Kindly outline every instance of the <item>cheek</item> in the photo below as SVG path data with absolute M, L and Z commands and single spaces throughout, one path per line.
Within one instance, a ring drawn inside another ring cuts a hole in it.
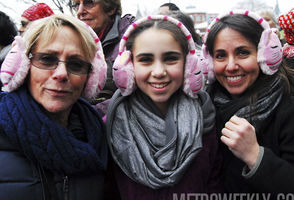
M 145 66 L 145 68 L 143 67 L 138 66 L 134 65 L 134 74 L 136 83 L 139 84 L 144 81 L 147 80 L 150 72 L 149 71 Z
M 35 87 L 39 85 L 44 83 L 49 77 L 50 76 L 49 71 L 43 70 L 41 72 L 41 70 L 34 67 L 30 67 L 29 75 L 29 79 L 30 87 Z
M 73 77 L 70 79 L 70 83 L 73 88 L 77 91 L 78 91 L 82 92 L 86 86 L 87 79 L 86 75 L 85 77 L 81 76 L 82 77 Z
M 224 64 L 220 62 L 215 62 L 214 60 L 213 65 L 213 70 L 216 75 L 224 72 L 225 70 L 225 64 Z

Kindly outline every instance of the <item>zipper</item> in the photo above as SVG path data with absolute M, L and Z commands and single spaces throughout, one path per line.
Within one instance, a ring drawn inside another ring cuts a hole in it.
M 41 165 L 38 164 L 37 166 L 40 178 L 40 180 L 42 187 L 43 191 L 42 189 L 43 200 L 46 200 L 45 190 L 46 191 L 44 184 L 44 181 L 47 181 L 45 180 L 43 180 L 43 174 L 45 179 L 46 179 L 46 176 Z
M 68 197 L 69 185 L 68 176 L 64 176 L 63 179 L 63 186 L 64 200 L 68 200 L 69 198 Z

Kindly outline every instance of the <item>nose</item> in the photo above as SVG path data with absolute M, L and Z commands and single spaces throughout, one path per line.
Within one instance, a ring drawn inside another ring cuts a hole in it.
M 229 56 L 227 65 L 226 70 L 230 71 L 234 71 L 238 69 L 238 66 L 237 61 L 233 56 Z
M 68 79 L 68 73 L 64 62 L 59 62 L 57 66 L 52 75 L 52 78 L 56 80 L 63 81 L 67 81 Z
M 20 26 L 19 30 L 18 30 L 21 36 L 23 33 L 26 29 L 26 27 L 24 26 Z
M 84 13 L 85 13 L 84 5 L 83 2 L 80 2 L 79 6 L 77 10 L 77 15 L 78 17 Z
M 152 76 L 158 78 L 166 76 L 167 72 L 166 74 L 166 70 L 165 67 L 163 63 L 159 61 L 157 61 L 156 63 L 155 61 L 151 74 Z

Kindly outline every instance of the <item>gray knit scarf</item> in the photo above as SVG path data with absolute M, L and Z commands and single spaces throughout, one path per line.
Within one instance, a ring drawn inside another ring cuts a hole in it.
M 114 95 L 108 110 L 107 125 L 109 146 L 115 162 L 117 163 L 127 176 L 137 182 L 152 188 L 156 189 L 175 185 L 180 179 L 202 147 L 202 134 L 214 128 L 215 116 L 215 109 L 207 93 L 201 92 L 198 99 L 192 99 L 188 97 L 183 93 L 179 92 L 172 97 L 168 112 L 166 118 L 162 117 L 150 98 L 138 90 L 134 94 L 129 97 L 122 97 L 118 91 Z

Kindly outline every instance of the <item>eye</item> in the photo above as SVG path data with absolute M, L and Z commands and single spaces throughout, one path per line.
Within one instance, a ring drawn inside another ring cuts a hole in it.
M 176 55 L 169 55 L 164 57 L 164 62 L 170 64 L 172 64 L 179 60 L 180 60 L 180 56 Z
M 145 63 L 145 64 L 152 63 L 153 62 L 153 58 L 149 56 L 143 56 L 139 58 L 138 57 L 138 62 Z
M 44 65 L 49 65 L 47 66 L 54 65 L 58 62 L 58 58 L 54 55 L 50 54 L 41 54 L 39 57 L 39 61 Z
M 194 74 L 194 75 L 198 75 L 202 72 L 200 71 L 195 73 Z
M 75 72 L 77 71 L 81 71 L 81 70 L 83 67 L 83 62 L 77 59 L 74 59 L 66 61 L 67 65 L 70 69 L 70 70 Z
M 240 49 L 239 51 L 238 49 L 237 55 L 241 56 L 242 57 L 248 57 L 246 56 L 250 55 L 250 51 L 242 49 Z
M 94 3 L 93 0 L 84 0 L 83 4 L 86 6 L 92 5 Z
M 214 58 L 217 60 L 220 60 L 225 58 L 226 57 L 226 53 L 224 52 L 217 52 L 214 54 Z
M 73 2 L 72 4 L 72 8 L 76 10 L 78 10 L 80 3 L 81 2 Z
M 91 63 L 89 63 L 85 61 L 78 59 L 68 59 L 66 62 L 67 67 L 70 72 L 74 74 L 88 74 L 91 70 L 92 66 Z

